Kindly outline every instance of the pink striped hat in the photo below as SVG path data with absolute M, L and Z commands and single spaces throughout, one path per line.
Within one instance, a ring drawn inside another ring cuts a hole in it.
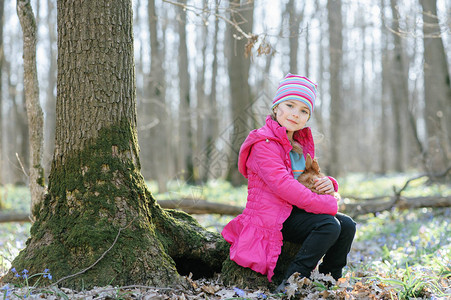
M 278 89 L 275 96 L 273 100 L 272 109 L 282 102 L 289 100 L 295 100 L 300 101 L 306 104 L 309 109 L 311 114 L 313 113 L 314 107 L 317 92 L 316 87 L 318 86 L 306 77 L 299 76 L 294 74 L 289 73 L 280 81 Z

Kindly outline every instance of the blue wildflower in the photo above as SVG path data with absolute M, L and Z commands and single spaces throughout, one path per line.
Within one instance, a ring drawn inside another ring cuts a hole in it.
M 26 278 L 27 280 L 28 276 L 27 274 L 23 274 L 22 276 L 25 280 Z
M 48 274 L 47 278 L 50 280 L 52 280 L 52 275 L 50 274 Z
M 44 269 L 43 273 L 49 273 L 50 270 L 46 268 L 47 269 Z
M 29 271 L 26 269 L 25 268 L 22 272 L 23 274 L 27 274 Z
M 10 289 L 9 291 L 9 287 L 10 286 L 6 285 L 4 287 L 0 289 L 0 291 L 4 291 L 3 294 L 4 294 L 3 298 L 5 299 L 9 299 L 8 297 L 11 293 Z
M 21 275 L 17 273 L 14 275 L 14 277 L 19 278 L 21 277 Z
M 234 290 L 236 294 L 240 297 L 244 297 L 245 296 L 245 292 L 242 290 L 236 287 L 234 287 Z
M 263 293 L 258 293 L 257 298 L 260 299 L 266 299 L 267 297 L 268 296 Z
M 13 268 L 10 270 L 14 273 L 18 273 L 17 272 L 15 268 Z

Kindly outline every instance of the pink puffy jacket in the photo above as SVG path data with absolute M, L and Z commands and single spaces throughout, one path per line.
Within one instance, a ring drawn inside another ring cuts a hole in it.
M 238 164 L 239 170 L 248 180 L 248 194 L 246 206 L 243 212 L 227 224 L 221 233 L 230 246 L 230 259 L 244 267 L 248 267 L 257 272 L 266 275 L 270 282 L 281 250 L 283 237 L 281 231 L 284 222 L 289 216 L 294 205 L 310 213 L 335 215 L 337 211 L 337 201 L 333 196 L 315 194 L 294 179 L 289 154 L 292 148 L 286 134 L 286 128 L 281 126 L 268 115 L 265 126 L 261 128 L 251 131 L 240 149 Z M 314 158 L 314 144 L 310 128 L 306 128 L 294 133 L 294 139 L 300 143 L 303 148 L 304 155 L 309 154 Z M 339 184 L 331 177 L 336 191 Z

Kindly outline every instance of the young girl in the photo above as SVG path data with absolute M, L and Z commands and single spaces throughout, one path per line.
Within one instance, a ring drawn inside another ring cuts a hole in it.
M 335 179 L 331 177 L 319 178 L 315 184 L 316 190 L 327 194 L 321 195 L 312 192 L 296 180 L 305 167 L 305 157 L 308 153 L 314 159 L 314 143 L 310 128 L 305 126 L 313 112 L 316 95 L 316 85 L 307 78 L 289 73 L 280 83 L 272 105 L 272 114 L 266 118 L 266 124 L 259 129 L 251 131 L 241 147 L 238 162 L 239 171 L 248 179 L 248 194 L 246 207 L 242 213 L 227 224 L 221 233 L 230 246 L 230 259 L 242 266 L 263 274 L 271 281 L 280 252 L 284 240 L 302 243 L 302 247 L 292 261 L 278 290 L 282 292 L 286 281 L 295 271 L 308 278 L 322 257 L 319 272 L 332 275 L 336 279 L 340 278 L 355 234 L 355 222 L 349 217 L 343 214 L 337 213 L 337 201 L 331 194 L 338 190 L 338 185 Z

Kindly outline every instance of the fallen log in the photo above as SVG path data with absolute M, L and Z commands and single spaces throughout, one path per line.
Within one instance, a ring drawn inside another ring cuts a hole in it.
M 243 211 L 244 207 L 230 205 L 218 203 L 210 202 L 202 199 L 188 198 L 182 198 L 184 199 L 172 200 L 158 200 L 157 202 L 162 208 L 167 209 L 174 209 L 181 210 L 189 214 L 209 214 L 232 215 L 238 215 Z M 29 213 L 25 213 L 15 212 L 4 213 L 0 212 L 0 223 L 13 222 L 31 222 L 31 217 Z
M 230 205 L 212 202 L 207 201 L 207 200 L 191 198 L 184 198 L 177 200 L 158 200 L 157 202 L 162 208 L 169 209 L 178 209 L 190 214 L 209 214 L 232 215 L 238 215 L 243 211 L 244 207 Z
M 15 222 L 30 222 L 32 221 L 31 216 L 29 213 L 13 212 L 4 213 L 0 212 L 0 223 Z
M 370 213 L 376 213 L 389 210 L 395 207 L 402 209 L 410 209 L 426 207 L 434 208 L 451 207 L 451 196 L 436 196 L 408 198 L 395 196 L 387 200 L 382 200 L 360 201 L 356 203 L 349 202 L 341 203 L 339 210 L 353 217 Z M 190 214 L 211 214 L 230 215 L 234 216 L 239 214 L 243 211 L 244 207 L 211 202 L 202 199 L 186 198 L 177 200 L 161 200 L 157 201 L 162 208 L 169 209 L 174 209 L 181 210 Z M 0 223 L 11 222 L 31 222 L 31 216 L 27 213 L 22 213 L 15 212 L 11 213 L 0 213 Z
M 352 203 L 344 203 L 340 205 L 339 211 L 343 212 L 353 217 L 370 213 L 376 213 L 385 211 L 391 209 L 395 207 L 401 209 L 411 209 L 427 207 L 434 208 L 451 207 L 451 196 L 446 197 L 442 196 L 430 196 L 428 197 L 419 197 L 411 198 L 399 197 L 393 197 L 389 200 L 383 201 L 380 200 L 376 201 L 368 201 Z

